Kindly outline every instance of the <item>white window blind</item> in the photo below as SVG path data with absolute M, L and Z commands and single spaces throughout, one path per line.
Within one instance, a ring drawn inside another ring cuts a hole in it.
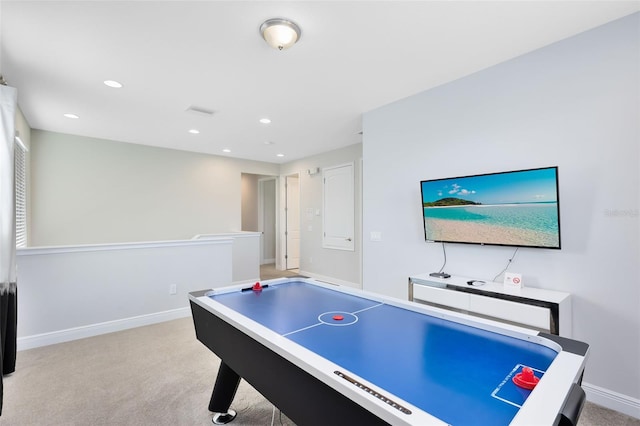
M 16 227 L 16 247 L 27 247 L 27 226 L 26 203 L 26 147 L 16 138 L 14 154 L 15 191 Z

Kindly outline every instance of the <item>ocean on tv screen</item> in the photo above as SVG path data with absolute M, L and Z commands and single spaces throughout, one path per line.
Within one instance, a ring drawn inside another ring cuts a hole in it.
M 547 203 L 516 204 L 498 205 L 473 205 L 442 207 L 424 207 L 424 214 L 426 239 L 434 241 L 463 242 L 486 244 L 515 245 L 542 247 L 557 247 L 559 243 L 559 228 L 557 212 L 557 203 Z

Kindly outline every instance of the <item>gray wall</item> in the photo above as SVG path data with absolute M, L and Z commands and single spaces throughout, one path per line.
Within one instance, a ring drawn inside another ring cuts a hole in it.
M 258 181 L 261 176 L 257 175 L 242 173 L 241 178 L 241 231 L 259 231 L 258 218 Z
M 30 212 L 31 222 L 31 246 L 67 245 L 160 240 L 187 239 L 199 234 L 239 231 L 241 227 L 241 173 L 277 175 L 279 166 L 274 164 L 228 158 L 43 131 L 33 130 L 31 134 L 31 182 L 32 200 Z
M 362 282 L 360 275 L 361 249 L 361 170 L 362 144 L 355 144 L 342 149 L 327 152 L 282 165 L 280 173 L 282 177 L 296 172 L 300 174 L 300 222 L 301 236 L 300 259 L 300 271 L 319 278 L 326 277 L 338 278 L 344 284 L 360 287 Z M 328 249 L 322 248 L 322 216 L 315 214 L 316 210 L 322 211 L 322 172 L 312 175 L 307 174 L 307 169 L 335 166 L 353 161 L 355 168 L 355 251 L 349 251 Z M 311 217 L 306 214 L 309 208 L 313 213 Z
M 320 277 L 329 278 L 351 285 L 360 286 L 360 161 L 363 146 L 359 144 L 282 165 L 236 159 L 37 130 L 31 130 L 31 164 L 30 247 L 188 239 L 198 234 L 212 234 L 257 228 L 257 185 L 259 178 L 299 172 L 301 177 L 301 216 L 305 208 L 322 209 L 322 193 L 321 174 L 310 176 L 305 171 L 310 168 L 332 166 L 354 161 L 356 169 L 356 251 L 322 249 L 322 216 L 314 216 L 310 224 L 302 218 L 301 269 Z M 265 233 L 265 259 L 278 258 L 274 229 L 273 225 Z M 274 213 L 277 189 L 273 181 L 266 189 Z M 266 217 L 271 224 L 276 219 Z M 307 225 L 312 225 L 313 231 L 308 231 Z
M 559 166 L 562 240 L 562 250 L 520 249 L 509 271 L 522 273 L 525 285 L 569 292 L 573 294 L 573 337 L 592 345 L 584 381 L 593 388 L 616 392 L 637 408 L 640 393 L 640 293 L 639 160 L 640 74 L 639 13 L 461 79 L 367 113 L 364 117 L 363 263 L 365 289 L 406 298 L 408 275 L 439 270 L 443 260 L 441 245 L 424 243 L 419 180 L 555 165 Z M 446 273 L 492 280 L 505 266 L 514 249 L 448 244 Z M 373 230 L 382 232 L 382 241 L 376 243 L 367 238 Z

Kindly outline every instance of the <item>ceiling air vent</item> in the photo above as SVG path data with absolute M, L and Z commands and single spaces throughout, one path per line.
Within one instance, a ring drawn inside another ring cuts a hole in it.
M 193 106 L 189 106 L 186 110 L 186 112 L 192 113 L 205 116 L 212 116 L 214 113 L 214 111 L 201 107 L 191 105 Z

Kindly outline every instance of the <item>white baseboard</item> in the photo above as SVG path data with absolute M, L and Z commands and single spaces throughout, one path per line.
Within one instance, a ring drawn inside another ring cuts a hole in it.
M 640 400 L 635 398 L 587 383 L 583 382 L 581 386 L 584 390 L 588 401 L 635 418 L 640 419 Z
M 106 322 L 68 329 L 35 335 L 17 338 L 17 350 L 19 351 L 95 336 L 128 329 L 158 323 L 190 316 L 191 312 L 189 307 L 185 307 L 172 310 Z
M 261 265 L 268 264 L 274 264 L 276 263 L 276 259 L 275 258 L 271 258 L 269 259 L 262 259 L 261 264 Z
M 309 277 L 320 281 L 338 285 L 351 287 L 353 288 L 362 289 L 362 286 L 360 284 L 347 281 L 331 277 L 321 275 L 311 272 L 300 270 L 299 273 L 300 275 Z

